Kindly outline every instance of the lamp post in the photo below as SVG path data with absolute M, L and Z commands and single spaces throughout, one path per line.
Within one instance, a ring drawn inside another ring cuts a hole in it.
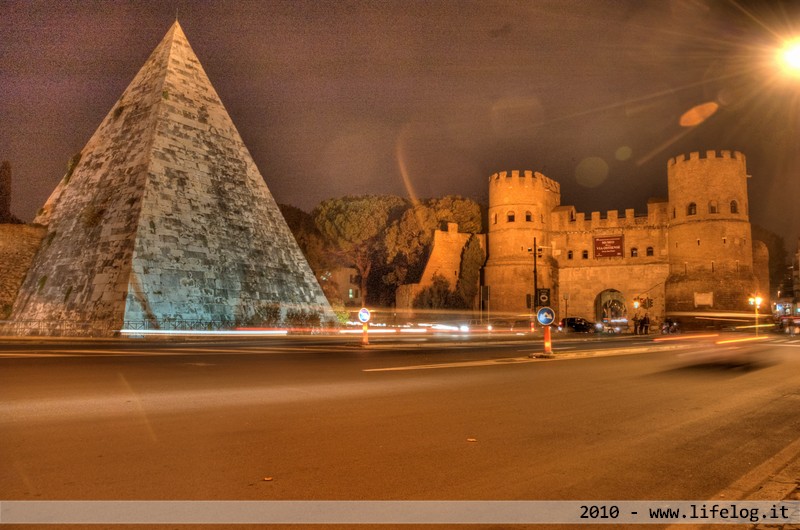
M 535 312 L 538 300 L 538 277 L 537 260 L 538 248 L 537 243 L 537 239 L 538 238 L 534 237 L 533 244 L 533 282 L 534 280 L 533 289 L 533 293 L 531 303 L 532 312 L 536 313 Z
M 754 306 L 755 315 L 755 319 L 756 337 L 759 333 L 759 306 L 763 301 L 762 297 L 758 296 L 754 296 L 749 298 L 749 303 Z

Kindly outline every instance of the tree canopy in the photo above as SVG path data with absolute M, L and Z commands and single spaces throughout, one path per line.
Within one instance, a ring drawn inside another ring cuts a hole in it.
M 361 279 L 361 288 L 362 298 L 366 299 L 368 294 L 367 290 L 368 278 L 374 265 L 385 257 L 385 234 L 387 227 L 399 217 L 403 209 L 407 208 L 407 200 L 394 196 L 348 196 L 348 197 L 328 199 L 319 204 L 312 214 L 317 227 L 331 245 L 337 257 L 342 265 L 355 267 L 358 271 Z
M 293 206 L 282 204 L 278 204 L 281 212 L 322 289 L 326 297 L 331 304 L 339 304 L 343 303 L 338 292 L 338 287 L 330 279 L 330 269 L 338 265 L 332 257 L 330 246 L 326 239 L 318 229 L 311 214 Z
M 386 254 L 389 272 L 383 277 L 386 284 L 393 287 L 418 281 L 422 273 L 433 242 L 433 234 L 435 230 L 446 228 L 446 223 L 457 223 L 460 232 L 469 233 L 482 233 L 481 208 L 475 201 L 457 196 L 447 196 L 422 201 L 410 207 L 403 214 L 400 219 L 387 228 L 385 240 Z
M 396 288 L 400 285 L 419 281 L 431 250 L 434 230 L 446 229 L 446 223 L 458 223 L 460 232 L 478 233 L 482 231 L 482 209 L 475 201 L 457 196 L 449 196 L 413 202 L 396 196 L 363 195 L 328 199 L 320 203 L 311 214 L 289 205 L 280 205 L 281 210 L 300 247 L 330 301 L 339 301 L 336 286 L 327 281 L 326 273 L 336 266 L 355 268 L 358 272 L 362 297 L 367 303 L 385 305 L 393 302 Z M 466 276 L 477 274 L 469 271 Z M 470 296 L 465 292 L 461 296 Z

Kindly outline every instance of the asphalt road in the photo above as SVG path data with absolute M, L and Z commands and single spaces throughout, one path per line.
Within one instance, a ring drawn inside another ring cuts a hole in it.
M 323 339 L 302 343 L 278 339 L 221 343 L 5 343 L 0 360 L 0 499 L 182 499 L 515 500 L 710 499 L 800 438 L 800 341 L 768 341 L 714 346 L 713 339 L 654 344 L 650 339 L 613 342 L 556 342 L 556 359 L 530 359 L 527 354 L 542 350 L 537 342 L 376 345 L 370 349 Z M 602 355 L 609 346 L 626 355 Z

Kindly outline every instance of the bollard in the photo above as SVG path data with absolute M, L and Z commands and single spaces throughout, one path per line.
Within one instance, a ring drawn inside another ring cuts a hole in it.
M 551 327 L 549 324 L 544 327 L 544 355 L 548 355 L 552 353 Z

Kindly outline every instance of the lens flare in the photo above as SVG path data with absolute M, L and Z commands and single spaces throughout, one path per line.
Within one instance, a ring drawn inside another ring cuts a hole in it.
M 582 186 L 588 188 L 595 188 L 601 185 L 607 179 L 609 171 L 609 166 L 601 157 L 588 157 L 581 161 L 578 165 L 575 171 L 575 176 L 578 183 Z
M 716 102 L 707 102 L 694 107 L 685 112 L 680 118 L 679 122 L 682 127 L 693 127 L 702 123 L 712 116 L 718 110 L 719 106 Z
M 800 39 L 787 43 L 781 51 L 779 55 L 780 61 L 784 72 L 793 76 L 800 77 Z

